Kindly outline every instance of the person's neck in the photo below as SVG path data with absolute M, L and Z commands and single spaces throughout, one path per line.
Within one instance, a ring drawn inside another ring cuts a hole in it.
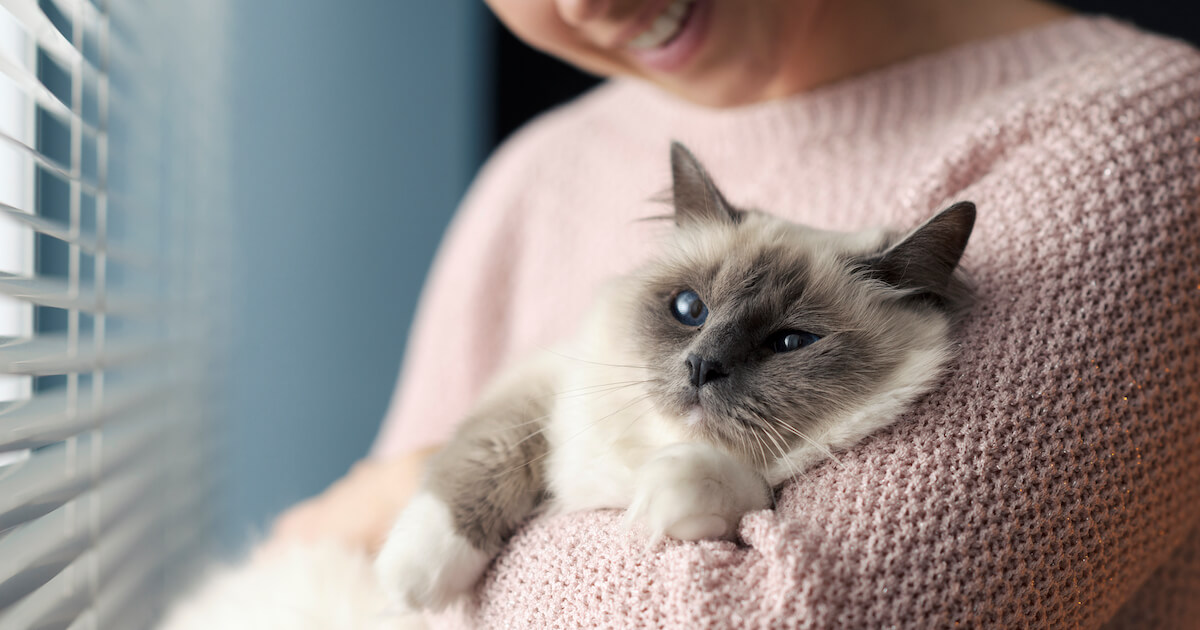
M 832 0 L 820 8 L 808 23 L 808 32 L 795 38 L 796 44 L 790 54 L 795 61 L 770 84 L 764 87 L 759 102 L 790 96 L 924 54 L 932 53 L 970 42 L 1003 36 L 1069 16 L 1070 10 L 1035 0 L 988 0 L 984 2 L 953 0 Z

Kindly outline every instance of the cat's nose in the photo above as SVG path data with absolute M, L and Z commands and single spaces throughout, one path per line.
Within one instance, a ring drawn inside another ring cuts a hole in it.
M 698 388 L 702 386 L 706 383 L 724 377 L 728 375 L 720 362 L 703 358 L 693 353 L 688 356 L 686 361 L 689 371 L 689 379 L 692 385 Z

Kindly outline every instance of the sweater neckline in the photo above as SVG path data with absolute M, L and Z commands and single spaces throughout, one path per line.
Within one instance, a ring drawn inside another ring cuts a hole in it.
M 634 128 L 668 133 L 686 142 L 727 138 L 760 143 L 811 141 L 827 137 L 879 132 L 949 113 L 965 103 L 977 102 L 981 96 L 1045 72 L 1045 67 L 1068 61 L 1138 32 L 1120 21 L 1104 16 L 1075 15 L 1005 36 L 963 44 L 946 50 L 915 57 L 786 98 L 721 110 L 695 104 L 634 78 L 613 79 L 610 90 L 619 92 L 634 105 L 626 109 Z

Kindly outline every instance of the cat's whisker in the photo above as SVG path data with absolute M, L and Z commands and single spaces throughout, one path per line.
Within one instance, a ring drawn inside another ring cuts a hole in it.
M 807 479 L 808 477 L 806 473 L 800 469 L 796 463 L 788 455 L 784 455 L 776 460 L 776 462 L 784 462 L 788 469 L 788 479 L 801 478 Z
M 549 429 L 549 426 L 544 426 L 521 439 L 512 446 L 519 445 L 532 438 L 543 433 Z M 553 416 L 553 412 L 525 422 L 509 425 L 509 427 L 516 427 L 523 426 L 544 420 Z M 622 388 L 615 388 L 611 390 L 593 393 L 610 394 Z M 580 401 L 580 405 L 586 402 L 590 404 L 595 403 L 599 398 L 588 401 Z
M 763 459 L 763 465 L 764 469 L 769 469 L 771 465 L 770 457 L 768 452 L 769 450 L 761 434 L 755 434 L 755 436 L 760 448 L 759 449 Z
M 624 427 L 610 443 L 615 445 L 629 430 L 635 424 L 647 415 L 650 410 L 647 410 L 636 417 Z
M 739 433 L 739 438 L 742 448 L 747 454 L 752 455 L 748 447 L 750 443 L 746 436 L 753 436 L 758 440 L 757 434 L 752 433 Z M 769 472 L 770 464 L 766 459 L 765 454 L 760 448 L 760 453 L 764 453 L 761 468 L 765 475 Z M 770 488 L 771 509 L 774 510 L 777 506 L 774 488 Z
M 781 460 L 786 465 L 789 471 L 789 478 L 801 477 L 806 478 L 808 477 L 789 456 L 790 451 L 787 447 L 787 441 L 774 426 L 778 424 L 790 429 L 788 425 L 777 420 L 765 418 L 760 412 L 752 411 L 750 416 L 756 420 L 752 426 L 760 426 L 773 432 L 778 439 L 771 438 L 776 444 L 780 451 L 774 462 L 764 462 L 764 469 L 768 470 Z
M 512 444 L 510 448 L 518 446 L 531 439 L 542 434 L 550 428 L 546 425 L 530 433 L 513 444 Z M 513 425 L 509 425 L 509 427 L 516 427 L 534 423 L 550 418 L 553 414 L 547 414 L 529 421 Z
M 578 396 L 570 396 L 566 398 L 580 398 L 580 404 L 595 402 L 604 396 L 588 401 L 581 400 L 585 396 L 591 394 L 610 394 L 625 388 L 650 381 L 631 381 L 623 384 L 609 384 L 593 387 L 610 387 L 610 389 L 590 392 L 586 392 Z M 514 428 L 537 423 L 550 418 L 555 414 L 552 412 L 523 422 L 507 425 L 494 433 L 498 435 L 503 434 Z M 527 435 L 512 445 L 517 446 L 547 431 L 549 427 L 545 426 Z M 556 396 L 552 395 L 536 398 L 542 400 Z
M 749 435 L 753 436 L 755 439 L 754 445 L 758 451 L 762 461 L 762 465 L 764 469 L 769 468 L 769 462 L 765 447 L 760 436 L 755 432 L 750 432 Z
M 652 366 L 626 364 L 618 364 L 608 363 L 575 357 L 547 348 L 543 348 L 542 351 L 570 360 L 586 364 L 602 367 L 637 369 L 649 370 L 654 369 Z
M 827 458 L 831 460 L 839 467 L 844 467 L 844 465 L 838 457 L 829 448 L 795 428 L 785 423 L 779 422 L 781 426 L 806 442 Z
M 807 479 L 807 476 L 788 455 L 787 453 L 783 453 L 771 462 L 764 464 L 764 470 L 769 470 L 782 461 L 788 469 L 788 474 L 787 478 L 791 479 L 799 477 Z M 773 492 L 772 495 L 772 500 L 773 506 L 775 500 Z
M 582 387 L 572 390 L 566 390 L 561 392 L 557 392 L 538 398 L 541 399 L 564 399 L 614 391 L 651 382 L 650 380 L 635 380 L 633 381 L 625 381 Z
M 570 442 L 584 434 L 593 428 L 598 423 L 635 405 L 650 399 L 651 394 L 647 393 L 637 397 L 623 406 L 612 412 L 596 419 L 586 425 L 583 429 L 568 437 L 563 443 Z M 502 476 L 541 461 L 547 458 L 552 453 L 552 449 L 548 449 L 544 454 L 518 465 L 511 467 L 500 472 L 497 476 Z M 545 431 L 546 427 L 536 432 L 539 433 Z M 528 436 L 521 441 L 528 439 L 533 436 Z
M 764 424 L 765 428 L 771 431 L 774 435 L 768 434 L 768 436 L 779 450 L 778 454 L 774 456 L 777 459 L 783 457 L 787 454 L 788 450 L 786 445 L 786 441 L 783 437 L 770 423 Z
M 764 425 L 773 432 L 777 436 L 779 441 L 777 443 L 776 438 L 767 433 L 767 435 L 771 440 L 779 448 L 780 453 L 773 458 L 772 465 L 782 460 L 789 468 L 790 477 L 793 477 L 800 473 L 795 464 L 788 455 L 788 450 L 786 446 L 786 441 L 781 434 L 768 423 Z

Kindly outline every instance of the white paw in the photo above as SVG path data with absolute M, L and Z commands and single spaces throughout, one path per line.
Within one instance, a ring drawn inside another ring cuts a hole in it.
M 639 469 L 633 501 L 627 514 L 627 520 L 643 523 L 655 541 L 665 535 L 682 540 L 716 539 L 731 536 L 744 513 L 771 506 L 771 490 L 759 474 L 713 447 L 696 444 L 678 444 L 663 449 Z
M 441 610 L 468 592 L 482 575 L 492 558 L 476 548 L 456 532 L 449 509 L 442 500 L 428 493 L 420 493 L 414 497 L 398 519 L 379 554 L 375 564 L 376 573 L 384 590 L 395 602 L 411 611 L 423 609 Z

